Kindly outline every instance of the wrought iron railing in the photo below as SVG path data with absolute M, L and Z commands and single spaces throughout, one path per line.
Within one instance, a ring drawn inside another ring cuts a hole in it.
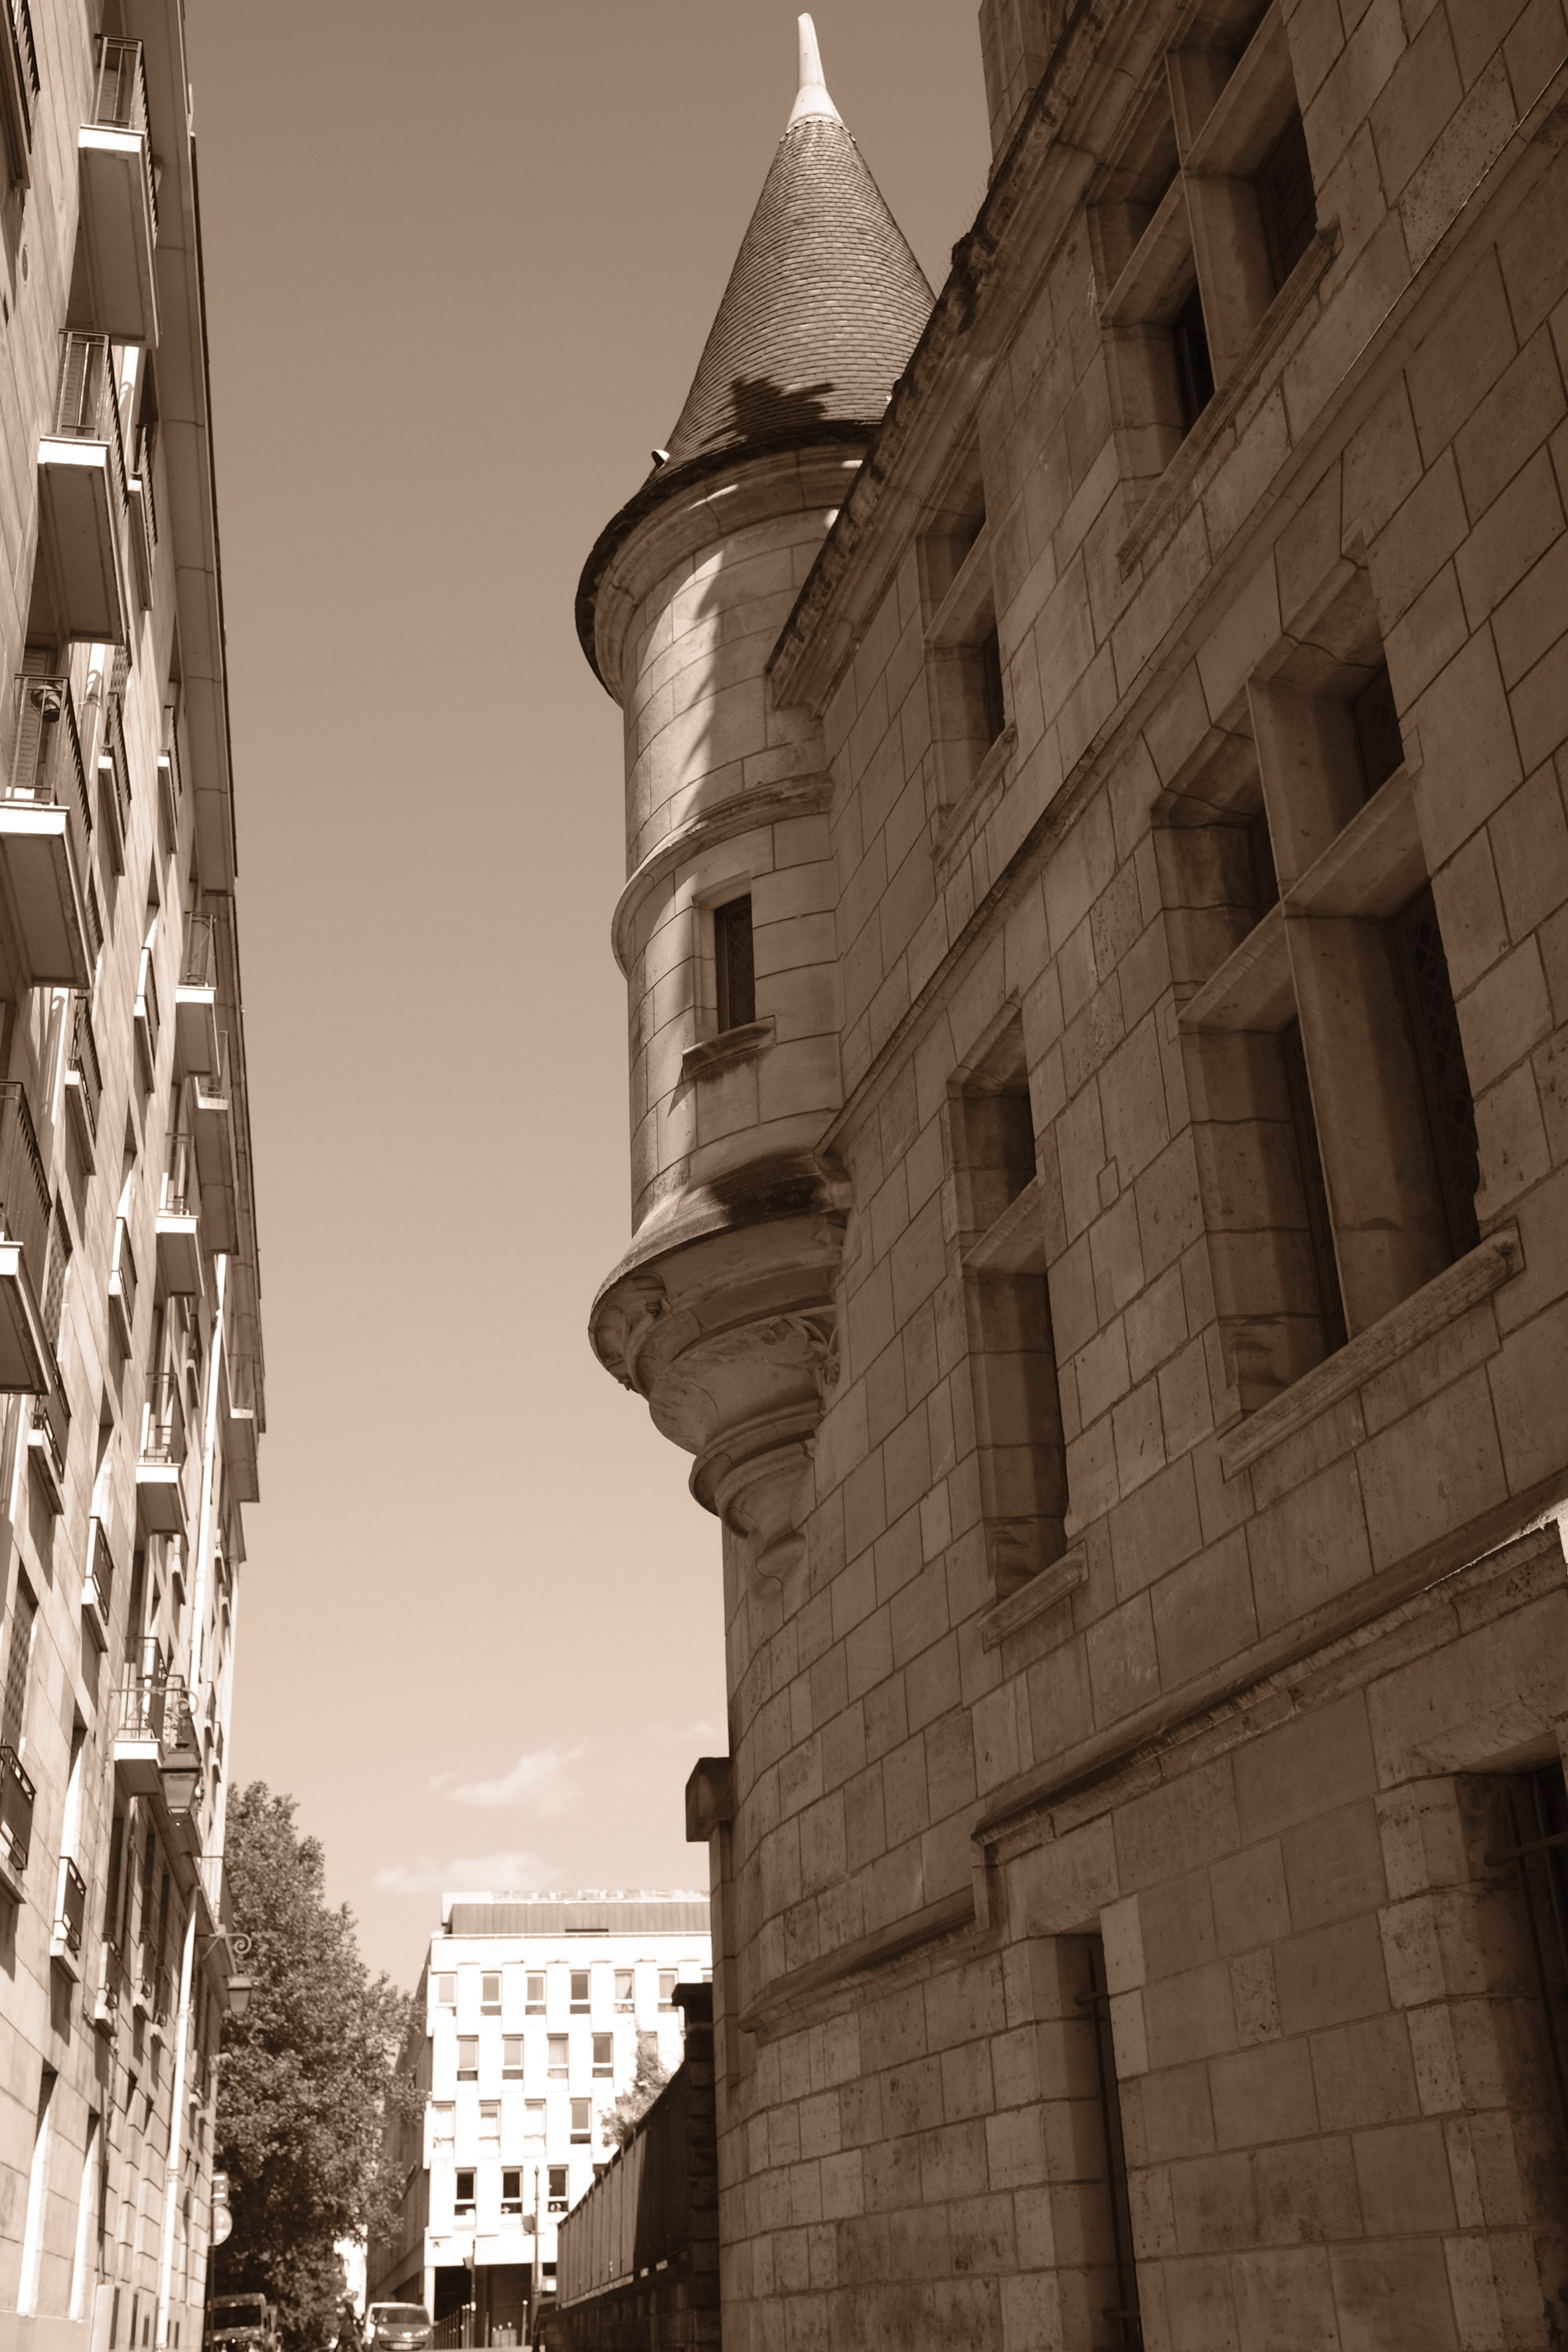
M 68 330 L 61 337 L 61 360 L 53 425 L 53 436 L 101 443 L 110 448 L 119 511 L 122 516 L 127 501 L 127 480 L 119 399 L 111 344 L 106 335 Z
M 169 1139 L 167 1163 L 163 1180 L 163 1212 L 174 1217 L 199 1214 L 199 1179 L 195 1146 L 191 1134 L 178 1129 Z
M 12 751 L 4 789 L 7 800 L 65 807 L 77 836 L 73 843 L 79 873 L 88 872 L 87 851 L 92 830 L 92 815 L 68 677 L 49 677 L 19 676 L 14 683 Z
M 18 92 L 23 110 L 23 128 L 27 146 L 31 148 L 33 131 L 33 102 L 39 93 L 40 82 L 28 0 L 7 0 L 6 15 Z
M 161 1762 L 172 1757 L 178 1749 L 195 1746 L 195 1736 L 184 1679 L 160 1675 L 143 1675 L 122 1685 L 116 1695 L 116 1736 L 122 1740 L 157 1743 Z
M 37 1284 L 42 1276 L 50 1217 L 50 1199 L 25 1086 L 19 1079 L 0 1081 L 0 1229 L 6 1238 L 20 1243 Z
M 191 912 L 186 918 L 185 936 L 180 974 L 180 985 L 188 988 L 216 988 L 217 980 L 216 918 Z
M 124 737 L 122 699 L 119 694 L 111 691 L 104 697 L 105 725 L 103 747 L 100 754 L 100 770 L 106 763 L 112 771 L 112 783 L 122 831 L 128 830 L 131 812 L 132 788 L 129 761 Z
M 36 1395 L 30 1401 L 31 1409 L 30 1421 L 31 1431 L 45 1448 L 57 1487 L 63 1490 L 65 1479 L 64 1455 L 54 1429 L 49 1411 L 49 1400 L 45 1395 Z M 51 1345 L 57 1344 L 57 1333 L 50 1333 Z
M 154 235 L 157 227 L 157 208 L 149 127 L 147 93 L 141 42 L 101 36 L 100 40 L 90 124 L 132 131 L 142 138 L 146 163 L 146 185 Z
M 79 1956 L 85 1923 L 87 1898 L 86 1881 L 70 1857 L 62 1857 L 55 1929 L 63 1935 L 68 1950 L 74 1956 Z
M 89 1519 L 89 1555 L 88 1574 L 91 1589 L 91 1599 L 107 1627 L 110 1618 L 115 1574 L 113 1556 L 102 1519 L 95 1516 Z
M 0 1744 L 0 1844 L 8 1855 L 11 1867 L 19 1875 L 25 1872 L 29 1856 L 36 1789 L 10 1744 Z
M 144 1410 L 144 1423 L 141 1459 L 145 1465 L 178 1466 L 184 1463 L 186 1444 L 179 1380 L 172 1373 L 163 1373 L 152 1384 Z
M 151 946 L 142 950 L 138 976 L 136 1013 L 145 1021 L 150 1060 L 155 1065 L 161 1024 L 161 1013 Z
M 127 1220 L 122 1216 L 117 1219 L 110 1275 L 110 1292 L 121 1299 L 128 1329 L 134 1324 L 138 1278 Z
M 89 1134 L 95 1139 L 102 1092 L 101 1072 L 91 1023 L 89 999 L 85 993 L 78 993 L 73 1000 L 72 1023 L 68 1066 L 79 1086 Z

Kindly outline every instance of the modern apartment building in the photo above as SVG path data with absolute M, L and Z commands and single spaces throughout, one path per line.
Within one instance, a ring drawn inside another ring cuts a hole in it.
M 692 1491 L 722 1528 L 731 1748 L 692 1774 L 688 1829 L 711 1853 L 723 2337 L 731 2352 L 805 2343 L 997 2347 L 1544 2347 L 1568 2334 L 1563 1723 L 1568 1715 L 1568 21 L 1553 0 L 982 0 L 979 28 L 994 154 L 988 193 L 932 299 L 805 47 L 799 93 L 679 420 L 589 558 L 577 608 L 585 653 L 626 715 L 628 875 L 612 934 L 629 986 L 634 1235 L 591 1310 L 597 1355 L 693 1459 Z
M 475 2343 L 523 2342 L 534 2296 L 554 2292 L 556 2225 L 603 2169 L 609 2153 L 600 2118 L 635 2077 L 639 2035 L 649 2036 L 667 2072 L 679 2065 L 683 2038 L 675 1987 L 710 1978 L 710 1902 L 700 1895 L 447 1895 L 423 1972 L 400 2068 L 424 2095 L 390 2126 L 389 2147 L 404 2179 L 401 2228 L 395 2241 L 371 2243 L 367 2300 L 422 2302 L 438 2320 L 470 2304 Z
M 236 857 L 194 151 L 180 0 L 8 0 L 0 18 L 0 2347 L 196 2346 L 209 2242 L 213 2109 L 220 2015 L 236 1960 L 225 1942 L 221 1854 L 238 1575 L 263 1412 L 257 1255 L 235 917 Z

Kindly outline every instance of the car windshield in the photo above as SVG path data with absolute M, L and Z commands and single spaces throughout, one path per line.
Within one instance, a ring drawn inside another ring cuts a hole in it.
M 253 2298 L 232 2298 L 215 2303 L 211 2315 L 211 2328 L 214 2333 L 231 2328 L 247 2327 L 260 2327 L 264 2323 L 264 2305 L 261 2300 Z
M 430 2326 L 429 2316 L 423 2306 L 402 2304 L 388 2304 L 372 2305 L 371 2317 L 383 2324 Z

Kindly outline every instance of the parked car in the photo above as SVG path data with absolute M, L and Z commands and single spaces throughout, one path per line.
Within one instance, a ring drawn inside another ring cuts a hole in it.
M 433 2340 L 433 2322 L 423 2305 L 401 2303 L 372 2303 L 367 2308 L 363 2337 L 369 2352 L 429 2352 Z
M 212 2299 L 205 2315 L 205 2337 L 206 2352 L 279 2352 L 279 2337 L 276 2307 L 262 2294 L 253 2293 L 221 2295 Z

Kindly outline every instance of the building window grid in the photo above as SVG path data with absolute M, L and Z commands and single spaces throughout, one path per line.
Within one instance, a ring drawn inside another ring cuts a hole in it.
M 507 2035 L 502 2039 L 502 2080 L 520 2081 L 525 2077 L 525 2047 L 524 2037 L 521 2035 Z

